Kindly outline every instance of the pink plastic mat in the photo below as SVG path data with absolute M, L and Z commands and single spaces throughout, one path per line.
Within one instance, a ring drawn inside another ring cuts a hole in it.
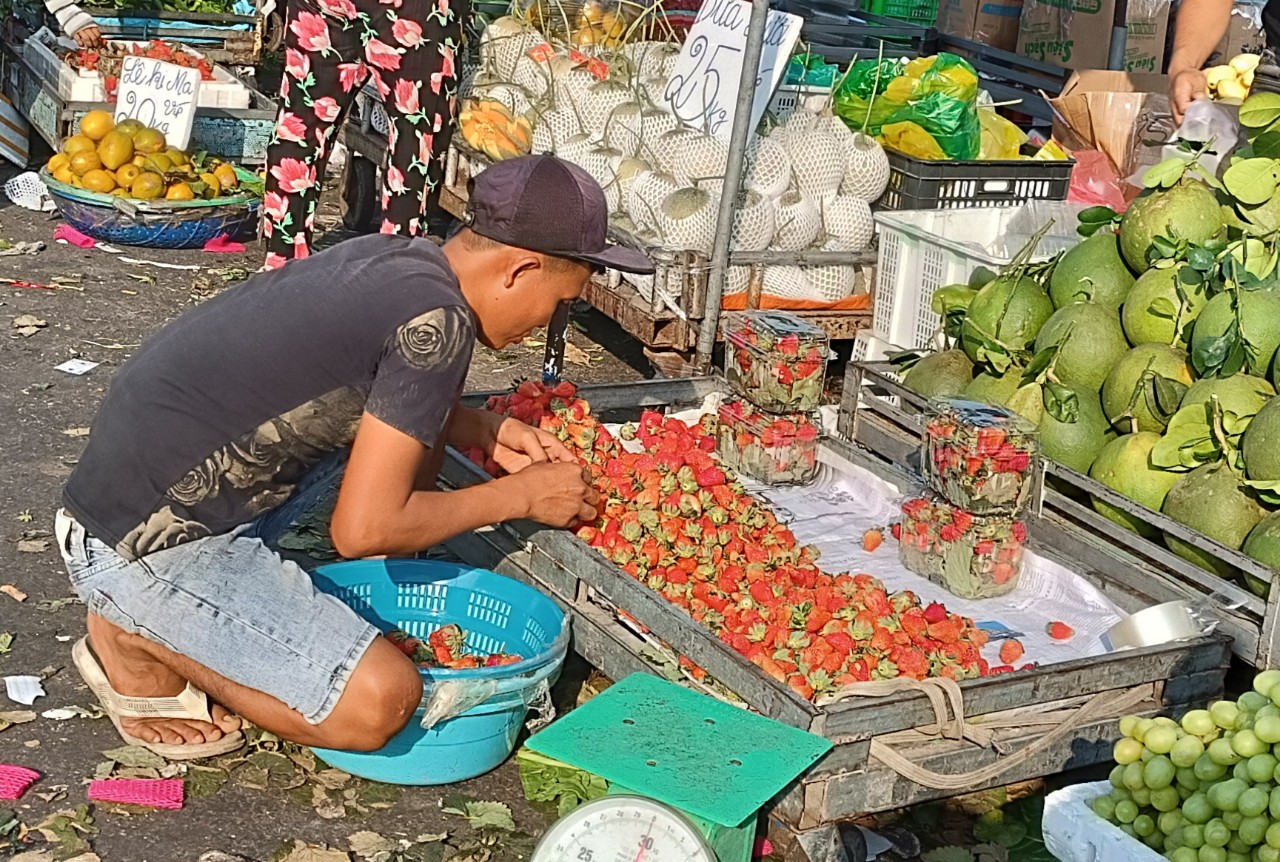
M 109 779 L 94 781 L 90 784 L 88 794 L 90 800 L 96 801 L 138 805 L 166 809 L 182 809 L 184 802 L 184 782 L 180 779 Z
M 12 765 L 0 764 L 0 799 L 11 800 L 19 799 L 25 792 L 41 775 L 37 772 L 28 768 Z

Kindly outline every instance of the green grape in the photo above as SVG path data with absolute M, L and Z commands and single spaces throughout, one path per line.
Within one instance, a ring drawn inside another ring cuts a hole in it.
M 1258 862 L 1280 862 L 1280 849 L 1272 847 L 1268 844 L 1259 847 L 1255 849 L 1255 856 Z
M 1280 709 L 1276 715 L 1260 713 L 1256 719 L 1253 730 L 1259 739 L 1268 744 L 1280 743 Z M 1277 709 L 1271 705 L 1270 709 Z
M 1144 750 L 1141 742 L 1129 737 L 1123 737 L 1114 744 L 1113 756 L 1117 764 L 1126 765 L 1139 761 Z
M 1273 685 L 1280 681 L 1280 670 L 1269 669 L 1262 671 L 1255 675 L 1252 685 L 1253 691 L 1264 696 L 1269 697 L 1270 691 Z
M 1218 728 L 1209 710 L 1198 709 L 1189 711 L 1182 717 L 1181 724 L 1184 731 L 1193 736 L 1202 737 L 1214 733 Z
M 1228 851 L 1227 855 L 1226 862 L 1252 862 L 1252 856 L 1248 853 L 1244 853 Z
M 1183 825 L 1183 845 L 1193 849 L 1197 849 L 1204 844 L 1203 826 L 1199 824 L 1189 823 Z
M 1133 738 L 1141 717 L 1134 715 L 1129 715 L 1121 718 L 1119 724 L 1119 729 L 1123 737 Z
M 1154 752 L 1144 746 L 1144 747 L 1139 758 L 1141 762 L 1145 763 L 1151 759 L 1156 756 Z
M 1248 760 L 1242 760 L 1232 768 L 1232 777 L 1248 784 L 1252 784 L 1248 770 Z
M 1207 754 L 1213 762 L 1224 767 L 1233 766 L 1241 760 L 1241 756 L 1234 748 L 1230 739 L 1224 736 L 1214 740 L 1207 746 Z M 1117 751 L 1122 743 L 1133 742 L 1132 740 L 1121 740 L 1117 745 Z M 1122 761 L 1117 755 L 1116 762 L 1132 762 L 1132 760 Z M 1139 759 L 1140 752 L 1131 759 Z
M 1178 740 L 1178 733 L 1175 728 L 1164 726 L 1155 726 L 1147 732 L 1144 739 L 1144 746 L 1155 755 L 1165 755 L 1171 751 Z
M 1233 834 L 1230 840 L 1226 846 L 1228 853 L 1240 853 L 1247 854 L 1251 853 L 1252 846 L 1242 840 L 1237 834 Z
M 1237 811 L 1228 811 L 1221 814 L 1221 818 L 1230 830 L 1235 831 L 1244 820 L 1244 815 Z
M 1214 817 L 1215 808 L 1204 793 L 1198 792 L 1183 803 L 1182 810 L 1184 818 L 1192 824 L 1204 824 Z
M 1111 822 L 1115 822 L 1115 812 L 1116 802 L 1108 796 L 1101 796 L 1094 799 L 1092 805 L 1093 811 L 1100 817 Z
M 1232 836 L 1232 831 L 1220 818 L 1214 818 L 1204 825 L 1204 844 L 1211 846 L 1225 848 Z
M 1267 829 L 1265 837 L 1266 844 L 1270 847 L 1275 849 L 1280 850 L 1280 822 L 1273 822 Z
M 1182 800 L 1178 789 L 1173 787 L 1169 787 L 1150 792 L 1150 803 L 1159 813 L 1172 812 L 1179 808 Z
M 1177 740 L 1169 754 L 1171 761 L 1178 767 L 1192 767 L 1205 750 L 1204 744 L 1197 736 L 1186 735 Z
M 1280 788 L 1275 788 L 1270 792 L 1269 807 L 1269 814 L 1274 819 L 1280 820 Z
M 1248 845 L 1253 846 L 1264 843 L 1266 831 L 1271 822 L 1265 815 L 1246 817 L 1237 830 L 1238 837 Z
M 1217 847 L 1206 844 L 1199 849 L 1198 854 L 1198 858 L 1199 862 L 1227 862 L 1227 852 L 1224 847 Z
M 1219 764 L 1207 750 L 1197 761 L 1193 767 L 1195 775 L 1203 782 L 1214 781 L 1220 779 L 1226 775 L 1228 764 Z
M 1109 773 L 1109 781 L 1112 787 L 1118 788 L 1123 786 L 1122 777 L 1127 766 L 1116 764 Z
M 1177 832 L 1183 825 L 1183 817 L 1181 812 L 1177 810 L 1171 810 L 1160 814 L 1157 823 L 1159 830 L 1167 836 L 1171 836 Z
M 1139 811 L 1138 805 L 1133 800 L 1127 800 L 1116 803 L 1115 810 L 1115 815 L 1118 821 L 1122 824 L 1131 824 L 1138 815 Z
M 1140 788 L 1131 792 L 1132 801 L 1139 807 L 1144 808 L 1151 805 L 1151 791 L 1145 788 Z
M 1154 719 L 1148 718 L 1140 718 L 1132 735 L 1134 740 L 1145 743 L 1145 737 L 1148 732 L 1156 726 Z
M 1199 857 L 1196 850 L 1186 846 L 1182 846 L 1175 849 L 1170 856 L 1170 862 L 1199 862 Z
M 1153 850 L 1159 852 L 1163 847 L 1165 836 L 1161 833 L 1157 831 L 1153 831 L 1150 835 L 1143 836 L 1142 841 Z
M 1144 781 L 1144 764 L 1139 761 L 1128 763 L 1124 768 L 1121 781 L 1124 787 L 1131 791 L 1135 791 L 1145 786 Z
M 1243 693 L 1238 699 L 1237 704 L 1242 711 L 1249 713 L 1254 713 L 1271 703 L 1269 695 L 1264 695 L 1254 691 Z
M 1269 751 L 1269 745 L 1258 738 L 1252 729 L 1242 729 L 1236 731 L 1231 740 L 1231 745 L 1234 751 L 1243 758 L 1249 758 Z
M 1268 808 L 1270 797 L 1266 791 L 1257 787 L 1250 787 L 1240 794 L 1237 804 L 1238 812 L 1247 818 L 1263 814 Z
M 1237 810 L 1239 798 L 1248 785 L 1240 779 L 1232 778 L 1214 785 L 1207 790 L 1207 799 L 1213 807 L 1220 811 L 1233 811 Z
M 1268 782 L 1272 780 L 1276 766 L 1280 765 L 1280 761 L 1268 752 L 1251 757 L 1247 762 L 1247 768 L 1250 781 L 1256 784 Z
M 1133 821 L 1132 825 L 1138 836 L 1145 838 L 1154 832 L 1156 828 L 1155 822 L 1149 815 L 1143 814 L 1139 814 Z
M 1173 782 L 1176 776 L 1176 768 L 1168 757 L 1162 754 L 1158 754 L 1144 764 L 1141 770 L 1144 786 L 1148 789 L 1153 791 L 1169 787 Z M 1156 728 L 1153 733 L 1165 730 L 1173 731 L 1166 728 Z
M 1183 787 L 1192 790 L 1199 789 L 1201 782 L 1196 775 L 1193 767 L 1184 767 L 1178 769 L 1176 773 L 1176 781 L 1179 787 Z
M 1240 711 L 1236 703 L 1224 700 L 1212 704 L 1209 710 L 1210 715 L 1216 725 L 1223 730 L 1233 730 L 1236 726 Z

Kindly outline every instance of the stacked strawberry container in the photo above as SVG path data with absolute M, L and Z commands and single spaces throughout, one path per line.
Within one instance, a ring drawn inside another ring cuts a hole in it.
M 772 485 L 808 484 L 817 474 L 820 424 L 816 411 L 821 400 L 828 356 L 828 334 L 793 315 L 774 311 L 726 312 L 722 318 L 725 347 L 725 378 L 738 397 L 720 407 L 718 450 L 722 462 L 744 476 Z
M 1022 417 L 1006 409 L 972 402 L 939 400 L 931 403 L 925 426 L 922 461 L 929 494 L 905 501 L 900 529 L 900 555 L 904 566 L 965 599 L 980 599 L 1002 595 L 1015 589 L 1021 571 L 1027 531 L 1021 516 L 1033 494 L 1039 463 L 1039 447 L 1035 428 Z

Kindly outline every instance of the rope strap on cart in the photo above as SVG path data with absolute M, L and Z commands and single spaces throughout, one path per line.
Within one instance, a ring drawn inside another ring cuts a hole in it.
M 880 738 L 870 739 L 870 755 L 904 777 L 923 786 L 944 791 L 964 791 L 991 782 L 1045 750 L 1080 727 L 1098 718 L 1129 712 L 1153 694 L 1152 684 L 1148 683 L 1126 689 L 1099 693 L 1077 708 L 1053 710 L 1034 717 L 1025 714 L 1006 717 L 995 715 L 985 718 L 980 725 L 969 722 L 964 716 L 962 691 L 956 681 L 943 678 L 920 680 L 902 678 L 848 686 L 819 700 L 817 705 L 824 706 L 854 697 L 882 697 L 907 690 L 921 692 L 928 698 L 935 714 L 935 723 L 915 728 L 919 733 L 951 739 L 965 739 L 998 752 L 996 761 L 973 771 L 950 775 L 939 773 L 914 763 Z M 1015 752 L 1004 755 L 995 739 L 995 731 L 1000 728 L 1023 728 L 1037 724 L 1052 724 L 1044 734 Z

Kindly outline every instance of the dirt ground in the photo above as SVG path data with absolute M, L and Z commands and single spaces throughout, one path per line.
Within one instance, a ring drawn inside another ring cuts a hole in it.
M 24 602 L 0 593 L 0 675 L 43 675 L 47 696 L 35 701 L 34 712 L 93 706 L 94 700 L 70 665 L 70 642 L 84 633 L 83 607 L 67 601 L 71 589 L 49 534 L 62 485 L 72 471 L 111 375 L 151 333 L 187 308 L 239 281 L 260 264 L 263 252 L 253 245 L 243 255 L 134 249 L 121 256 L 52 242 L 56 217 L 25 211 L 0 198 L 0 240 L 47 243 L 38 255 L 0 256 L 0 278 L 60 286 L 53 290 L 0 284 L 0 488 L 0 581 L 27 595 Z M 193 862 L 211 850 L 264 861 L 295 839 L 348 850 L 347 836 L 363 831 L 405 839 L 449 833 L 448 839 L 415 843 L 398 859 L 436 859 L 453 851 L 477 862 L 524 857 L 548 820 L 524 802 L 514 765 L 459 786 L 386 791 L 384 787 L 320 776 L 305 754 L 267 740 L 256 746 L 249 762 L 224 763 L 221 771 L 206 770 L 188 784 L 217 792 L 190 800 L 183 811 L 139 812 L 94 805 L 86 837 L 99 857 L 110 862 Z M 65 838 L 50 845 L 37 833 L 31 846 L 5 848 L 18 831 L 4 809 L 29 828 L 86 801 L 86 784 L 121 741 L 108 721 L 77 716 L 61 721 L 43 717 L 6 728 L 0 719 L 0 762 L 35 768 L 43 776 L 18 804 L 0 801 L 0 859 L 19 851 L 46 851 L 61 859 L 82 849 L 70 836 L 79 829 L 64 819 L 46 826 L 46 835 Z M 647 370 L 640 355 L 609 322 L 585 309 L 574 314 L 567 376 L 584 381 L 639 379 Z M 500 351 L 478 349 L 468 385 L 471 390 L 500 389 L 541 370 L 542 340 L 536 336 L 527 344 Z M 512 807 L 517 832 L 473 831 L 466 818 L 441 812 L 443 794 L 462 794 L 474 800 L 499 800 Z M 325 206 L 320 221 L 327 242 L 341 239 L 336 205 Z M 101 363 L 82 377 L 54 369 L 69 358 Z M 152 775 L 158 766 L 117 762 L 113 775 Z M 171 269 L 125 261 L 128 257 L 199 268 Z M 565 675 L 566 697 L 585 674 L 572 668 Z M 0 717 L 21 707 L 0 696 Z M 12 321 L 27 315 L 37 319 L 22 331 Z

